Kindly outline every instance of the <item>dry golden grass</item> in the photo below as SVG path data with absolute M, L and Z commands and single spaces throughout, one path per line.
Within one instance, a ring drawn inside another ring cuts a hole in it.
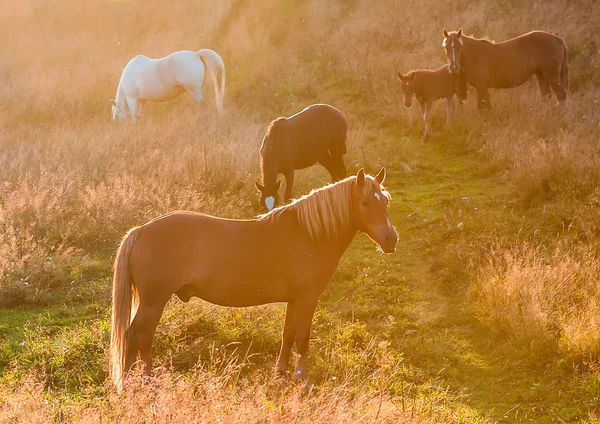
M 437 410 L 438 419 L 452 419 L 450 411 L 446 411 L 444 405 L 425 398 L 393 402 L 385 392 L 355 393 L 342 385 L 316 389 L 286 384 L 280 381 L 236 382 L 240 365 L 228 360 L 219 370 L 196 370 L 185 378 L 177 378 L 171 374 L 158 372 L 158 376 L 150 382 L 143 383 L 139 376 L 133 376 L 130 382 L 131 387 L 120 395 L 110 392 L 101 406 L 86 407 L 76 402 L 60 403 L 54 400 L 51 392 L 45 392 L 38 376 L 25 377 L 19 388 L 0 389 L 0 416 L 3 422 L 21 422 L 27 410 L 27 423 L 70 422 L 84 423 L 125 422 L 144 422 L 167 423 L 175 422 L 198 423 L 349 423 L 364 422 L 420 424 L 439 422 L 426 417 L 433 410 Z
M 508 251 L 494 252 L 487 265 L 480 269 L 477 283 L 471 289 L 470 296 L 473 308 L 482 321 L 497 331 L 502 332 L 501 336 L 510 338 L 542 356 L 562 351 L 563 357 L 572 357 L 579 361 L 594 361 L 600 352 L 600 331 L 597 324 L 599 317 L 598 294 L 600 290 L 600 262 L 597 258 L 597 252 L 590 248 L 559 245 L 552 251 L 525 245 Z

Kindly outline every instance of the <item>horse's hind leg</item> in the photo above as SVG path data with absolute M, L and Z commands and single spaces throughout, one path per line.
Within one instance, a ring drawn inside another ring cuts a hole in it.
M 545 101 L 549 100 L 551 97 L 551 90 L 550 83 L 548 80 L 541 71 L 537 71 L 536 74 L 540 91 L 543 99 Z
M 141 299 L 139 307 L 132 323 L 128 331 L 128 352 L 126 364 L 126 371 L 130 368 L 134 361 L 139 349 L 141 359 L 144 364 L 144 376 L 150 376 L 152 369 L 152 343 L 156 328 L 158 324 L 164 308 L 166 301 L 161 301 L 150 303 L 146 303 Z
M 293 302 L 289 301 L 287 305 L 284 327 L 282 335 L 282 343 L 276 367 L 276 371 L 280 374 L 285 374 L 288 364 L 292 346 L 293 346 L 295 339 L 295 315 Z
M 567 89 L 561 81 L 561 77 L 560 72 L 558 68 L 553 68 L 551 71 L 544 74 L 548 81 L 549 81 L 552 88 L 556 96 L 558 101 L 562 104 L 567 98 Z

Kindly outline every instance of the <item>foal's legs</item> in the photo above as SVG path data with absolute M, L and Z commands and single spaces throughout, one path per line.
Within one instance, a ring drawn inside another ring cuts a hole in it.
M 425 124 L 425 131 L 423 136 L 422 141 L 424 144 L 428 139 L 430 134 L 431 118 L 430 114 L 432 103 L 432 101 L 427 101 L 426 103 L 425 101 L 423 116 Z
M 317 296 L 309 296 L 298 300 L 294 303 L 295 315 L 295 322 L 296 326 L 295 330 L 296 348 L 300 357 L 294 375 L 295 380 L 307 380 L 307 359 L 309 347 L 310 330 L 313 316 L 315 311 L 318 298 Z
M 537 71 L 536 74 L 540 91 L 543 99 L 545 101 L 549 100 L 551 97 L 551 90 L 550 83 L 548 80 L 541 71 Z
M 447 117 L 446 121 L 445 126 L 448 129 L 450 127 L 452 118 L 454 113 L 454 106 L 453 97 L 448 97 L 447 99 L 446 97 L 447 109 Z
M 294 170 L 293 168 L 284 172 L 283 173 L 283 174 L 286 180 L 286 185 L 285 189 L 284 198 L 285 203 L 287 203 L 291 200 L 292 196 L 293 185 L 294 179 Z
M 144 364 L 144 376 L 150 376 L 152 369 L 152 343 L 156 328 L 158 324 L 164 308 L 166 301 L 159 301 L 152 303 L 146 303 L 141 300 L 139 307 L 132 323 L 128 330 L 127 339 L 127 358 L 125 366 L 126 373 L 135 360 L 139 349 L 141 359 Z
M 292 346 L 293 346 L 295 338 L 295 315 L 293 302 L 289 301 L 287 305 L 285 321 L 282 336 L 282 343 L 276 367 L 276 371 L 280 374 L 285 374 L 287 368 Z

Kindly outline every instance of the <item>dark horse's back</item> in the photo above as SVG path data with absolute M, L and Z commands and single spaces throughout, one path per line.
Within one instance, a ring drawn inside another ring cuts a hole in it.
M 298 113 L 288 118 L 285 123 L 286 127 L 287 141 L 290 145 L 290 150 L 293 154 L 293 164 L 295 169 L 302 169 L 308 167 L 321 160 L 328 155 L 340 157 L 346 153 L 346 143 L 347 124 L 344 114 L 336 108 L 326 104 L 316 104 L 307 107 Z

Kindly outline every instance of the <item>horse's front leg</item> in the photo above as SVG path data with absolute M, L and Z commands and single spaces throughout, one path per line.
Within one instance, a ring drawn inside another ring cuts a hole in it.
M 319 162 L 326 168 L 330 175 L 333 183 L 334 183 L 346 177 L 346 170 L 342 155 L 338 155 L 334 156 L 328 152 L 321 159 Z
M 307 380 L 307 359 L 309 347 L 310 331 L 313 317 L 317 304 L 318 296 L 314 295 L 310 295 L 308 296 L 297 300 L 294 305 L 295 313 L 295 335 L 296 347 L 299 358 L 294 375 L 294 380 Z
M 284 375 L 287 369 L 292 346 L 293 346 L 295 339 L 295 318 L 294 305 L 291 301 L 287 304 L 285 321 L 282 336 L 282 343 L 276 367 L 277 373 Z
M 492 109 L 491 101 L 490 98 L 488 88 L 484 86 L 477 86 L 478 108 L 481 109 Z
M 197 90 L 193 89 L 188 89 L 187 91 L 189 94 L 198 105 L 202 105 L 203 103 L 203 94 L 201 89 Z
M 285 203 L 288 203 L 292 198 L 292 194 L 294 178 L 294 170 L 293 168 L 290 170 L 286 170 L 283 174 L 286 180 L 286 184 L 284 198 Z
M 448 97 L 447 99 L 446 97 L 447 107 L 447 117 L 445 125 L 445 129 L 449 129 L 451 125 L 451 121 L 454 113 L 454 106 L 453 97 Z
M 135 123 L 137 122 L 138 112 L 139 107 L 138 106 L 138 102 L 136 98 L 131 97 L 127 97 L 126 99 L 129 112 L 133 122 Z

